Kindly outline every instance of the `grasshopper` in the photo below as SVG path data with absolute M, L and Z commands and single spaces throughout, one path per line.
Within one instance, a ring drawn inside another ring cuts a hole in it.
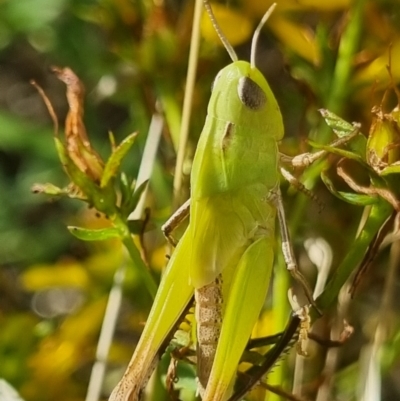
M 191 198 L 171 221 L 179 221 L 190 212 L 190 222 L 171 257 L 160 285 L 144 331 L 123 377 L 110 396 L 110 401 L 128 401 L 139 400 L 143 389 L 157 361 L 160 348 L 171 332 L 194 294 L 196 299 L 197 347 L 197 368 L 200 394 L 203 400 L 214 401 L 226 399 L 230 394 L 240 359 L 260 312 L 268 290 L 274 258 L 275 222 L 277 216 L 281 229 L 282 247 L 288 269 L 303 287 L 308 298 L 312 302 L 311 290 L 297 268 L 287 229 L 279 186 L 280 180 L 278 142 L 282 139 L 284 132 L 281 113 L 276 100 L 266 80 L 255 64 L 256 46 L 261 29 L 274 9 L 275 4 L 267 11 L 256 30 L 252 39 L 251 62 L 239 61 L 235 52 L 220 30 L 208 2 L 203 2 L 220 38 L 233 61 L 219 72 L 214 82 L 205 123 L 194 157 L 191 175 Z M 168 225 L 165 232 L 169 235 L 171 229 Z

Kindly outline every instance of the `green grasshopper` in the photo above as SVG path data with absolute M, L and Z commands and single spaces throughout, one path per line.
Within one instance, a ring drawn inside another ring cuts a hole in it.
M 195 154 L 191 175 L 191 198 L 170 222 L 180 221 L 190 209 L 190 222 L 171 257 L 160 285 L 144 331 L 123 377 L 110 396 L 110 401 L 139 400 L 143 389 L 159 357 L 159 350 L 168 338 L 194 294 L 196 301 L 197 345 L 197 368 L 200 394 L 203 400 L 214 401 L 226 399 L 230 394 L 240 359 L 262 308 L 269 286 L 274 257 L 275 221 L 278 215 L 281 232 L 283 253 L 289 271 L 302 285 L 308 298 L 312 302 L 311 291 L 297 268 L 286 225 L 279 186 L 280 182 L 278 142 L 284 135 L 282 118 L 278 104 L 267 82 L 255 65 L 255 54 L 259 33 L 275 6 L 271 6 L 255 31 L 252 42 L 251 62 L 239 61 L 237 55 L 220 30 L 208 2 L 203 1 L 214 26 L 233 62 L 219 72 L 214 82 L 206 120 Z M 167 226 L 166 231 L 169 236 L 171 227 Z

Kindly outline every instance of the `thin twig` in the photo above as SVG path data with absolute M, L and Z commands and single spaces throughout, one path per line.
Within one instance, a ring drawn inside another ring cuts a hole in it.
M 174 187 L 174 196 L 175 202 L 177 202 L 182 183 L 183 165 L 187 142 L 189 129 L 189 125 L 191 116 L 192 104 L 197 69 L 200 40 L 200 23 L 203 4 L 202 0 L 196 0 L 193 21 L 193 26 L 192 30 L 190 51 L 185 93 L 180 133 L 179 138 L 179 142 L 175 172 L 173 187 Z

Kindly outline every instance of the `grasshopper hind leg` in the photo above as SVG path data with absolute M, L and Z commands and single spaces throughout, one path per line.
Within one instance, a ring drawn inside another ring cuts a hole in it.
M 222 276 L 220 273 L 214 281 L 207 285 L 196 290 L 195 292 L 197 331 L 197 362 L 198 390 L 202 398 L 208 382 L 214 360 L 221 329 L 222 319 L 222 305 L 223 301 L 222 290 Z

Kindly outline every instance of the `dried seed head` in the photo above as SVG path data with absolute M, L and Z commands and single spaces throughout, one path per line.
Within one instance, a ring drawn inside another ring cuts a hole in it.
M 367 162 L 379 175 L 387 167 L 400 161 L 400 112 L 397 106 L 391 113 L 384 114 L 381 107 L 375 107 L 372 111 L 375 115 L 371 126 L 367 143 Z

